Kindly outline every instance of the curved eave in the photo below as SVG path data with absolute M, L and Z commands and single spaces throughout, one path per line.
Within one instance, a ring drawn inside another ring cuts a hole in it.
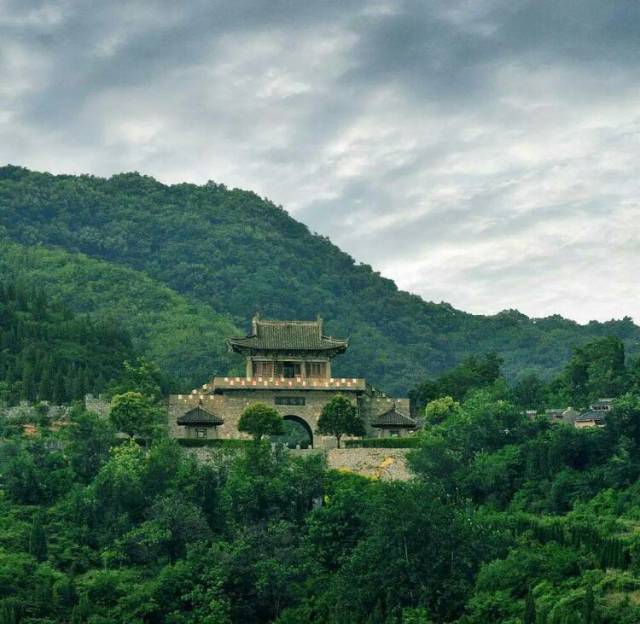
M 297 352 L 301 353 L 308 352 L 323 352 L 336 354 L 345 352 L 349 345 L 348 341 L 335 342 L 328 344 L 309 347 L 283 346 L 282 347 L 259 345 L 261 344 L 253 344 L 244 338 L 232 338 L 227 341 L 229 350 L 240 353 L 273 352 Z
M 178 417 L 177 423 L 182 427 L 218 427 L 224 423 L 220 421 L 213 422 L 209 420 L 182 420 Z

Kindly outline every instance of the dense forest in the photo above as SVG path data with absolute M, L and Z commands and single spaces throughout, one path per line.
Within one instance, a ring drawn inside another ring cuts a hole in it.
M 634 624 L 640 620 L 640 402 L 637 361 L 625 357 L 621 342 L 604 337 L 577 349 L 555 380 L 544 383 L 542 393 L 573 392 L 578 401 L 587 401 L 614 380 L 621 392 L 604 428 L 583 429 L 525 416 L 517 403 L 523 390 L 505 380 L 495 355 L 472 358 L 415 390 L 432 392 L 422 412 L 426 422 L 408 455 L 414 478 L 405 482 L 384 482 L 326 469 L 322 454 L 293 455 L 260 439 L 237 448 L 214 448 L 203 460 L 167 437 L 160 420 L 136 441 L 116 436 L 115 407 L 127 401 L 132 423 L 151 415 L 162 390 L 157 371 L 145 363 L 115 371 L 113 409 L 109 419 L 86 412 L 79 403 L 71 410 L 67 426 L 58 429 L 39 411 L 36 433 L 25 434 L 25 411 L 0 410 L 0 624 L 90 623 L 256 624 L 438 624 Z M 63 331 L 48 338 L 52 343 L 91 345 L 92 332 Z M 15 308 L 21 296 L 5 289 L 4 298 Z M 108 350 L 120 357 L 120 343 L 113 339 Z
M 114 323 L 96 321 L 85 317 L 78 317 L 67 307 L 59 303 L 49 301 L 43 291 L 17 283 L 0 281 L 0 404 L 16 404 L 19 400 L 34 401 L 47 401 L 60 405 L 75 399 L 82 399 L 86 393 L 104 391 L 111 384 L 120 380 L 123 374 L 123 362 L 136 358 L 129 335 Z
M 209 375 L 237 365 L 224 353 L 223 336 L 228 331 L 246 332 L 250 316 L 256 311 L 273 318 L 311 318 L 323 314 L 330 334 L 351 338 L 351 348 L 337 363 L 336 373 L 364 377 L 391 393 L 404 393 L 426 377 L 433 377 L 458 364 L 465 356 L 496 352 L 503 360 L 507 377 L 535 373 L 546 379 L 559 370 L 573 348 L 595 337 L 610 335 L 623 339 L 630 354 L 639 352 L 640 329 L 629 319 L 582 326 L 562 318 L 530 319 L 514 310 L 487 317 L 459 312 L 446 303 L 435 304 L 398 290 L 395 284 L 336 248 L 326 237 L 313 234 L 282 209 L 252 193 L 213 183 L 164 185 L 151 178 L 130 172 L 105 179 L 89 176 L 49 175 L 9 165 L 0 169 L 0 266 L 21 273 L 23 281 L 42 285 L 51 297 L 64 297 L 75 310 L 123 319 L 140 349 L 185 388 L 204 382 Z
M 449 397 L 460 402 L 471 392 L 477 389 L 491 387 L 493 394 L 512 403 L 523 410 L 533 410 L 540 412 L 547 408 L 561 408 L 569 406 L 582 410 L 602 398 L 620 396 L 627 393 L 640 394 L 640 357 L 626 357 L 623 341 L 611 336 L 595 339 L 575 349 L 572 355 L 561 371 L 550 379 L 546 380 L 533 373 L 529 373 L 510 383 L 502 373 L 502 360 L 494 352 L 480 356 L 468 356 L 460 364 L 436 378 L 423 380 L 409 392 L 416 413 L 420 415 L 429 402 L 442 397 Z

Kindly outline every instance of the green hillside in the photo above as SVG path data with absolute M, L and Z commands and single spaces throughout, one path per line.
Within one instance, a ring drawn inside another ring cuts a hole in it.
M 123 360 L 133 360 L 134 353 L 130 337 L 116 322 L 96 321 L 85 316 L 74 315 L 69 308 L 59 303 L 49 301 L 41 289 L 16 282 L 0 280 L 0 405 L 7 402 L 46 400 L 59 404 L 83 397 L 86 392 L 100 392 L 112 381 L 119 381 L 123 373 Z
M 183 297 L 153 280 L 143 273 L 89 257 L 36 246 L 28 247 L 5 242 L 0 247 L 0 274 L 19 276 L 21 283 L 32 286 L 44 286 L 48 294 L 57 298 L 76 311 L 86 313 L 109 322 L 112 326 L 124 328 L 130 334 L 136 352 L 152 360 L 185 390 L 207 380 L 213 369 L 226 369 L 239 366 L 225 348 L 224 337 L 239 332 L 226 317 L 214 313 L 208 306 L 188 303 Z
M 549 375 L 559 369 L 574 347 L 596 336 L 612 334 L 623 339 L 630 354 L 638 353 L 640 330 L 628 319 L 582 326 L 560 317 L 533 320 L 513 310 L 489 317 L 464 313 L 446 304 L 434 304 L 397 289 L 394 283 L 339 250 L 325 237 L 315 235 L 280 208 L 252 193 L 211 183 L 201 186 L 188 184 L 164 185 L 149 177 L 130 172 L 105 179 L 88 176 L 54 176 L 11 166 L 0 168 L 0 224 L 6 238 L 29 247 L 40 245 L 83 254 L 91 295 L 102 289 L 102 276 L 117 268 L 133 269 L 148 285 L 164 284 L 166 318 L 170 319 L 172 302 L 179 301 L 197 316 L 199 331 L 185 325 L 181 339 L 175 338 L 183 353 L 205 348 L 214 353 L 220 347 L 217 328 L 205 337 L 202 330 L 209 327 L 207 314 L 218 323 L 226 313 L 234 324 L 244 329 L 255 310 L 266 316 L 284 318 L 312 318 L 320 312 L 326 319 L 329 333 L 351 338 L 351 348 L 336 365 L 336 373 L 363 376 L 391 392 L 405 392 L 426 376 L 436 375 L 460 361 L 464 355 L 495 351 L 504 358 L 506 375 L 513 377 L 525 370 Z M 141 305 L 149 312 L 155 303 L 146 301 L 148 289 L 116 290 L 117 297 L 105 297 L 101 310 Z M 145 313 L 139 316 L 138 341 L 158 330 Z M 84 307 L 86 296 L 82 285 L 77 287 L 75 303 Z M 72 288 L 68 275 L 60 268 L 60 289 Z M 103 272 L 94 276 L 88 258 L 99 259 Z M 210 361 L 211 373 L 224 363 L 213 355 Z M 172 360 L 168 346 L 162 356 L 165 362 Z M 180 376 L 189 374 L 183 366 Z

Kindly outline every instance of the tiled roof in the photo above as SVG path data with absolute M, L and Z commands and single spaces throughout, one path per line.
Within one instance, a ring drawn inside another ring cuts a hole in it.
M 605 418 L 605 414 L 600 410 L 588 410 L 575 418 L 575 421 L 581 422 L 594 420 L 595 421 L 603 421 Z
M 255 378 L 237 377 L 215 377 L 211 383 L 205 385 L 205 392 L 210 392 L 219 389 L 235 389 L 239 390 L 250 389 L 289 390 L 293 389 L 356 391 L 366 391 L 366 379 L 347 378 L 316 379 L 312 378 L 304 379 L 299 377 L 293 378 L 265 378 L 259 377 Z
M 216 426 L 221 425 L 224 423 L 223 419 L 199 405 L 198 406 L 188 411 L 177 419 L 177 425 L 205 425 Z
M 253 322 L 253 333 L 245 337 L 230 338 L 228 342 L 231 349 L 238 351 L 247 349 L 270 350 L 331 350 L 342 353 L 348 347 L 348 341 L 324 336 L 322 332 L 322 321 L 319 319 L 315 321 L 286 321 L 264 320 L 255 318 Z
M 376 427 L 397 427 L 416 428 L 417 424 L 415 420 L 397 411 L 395 407 L 373 418 L 371 422 L 371 426 Z

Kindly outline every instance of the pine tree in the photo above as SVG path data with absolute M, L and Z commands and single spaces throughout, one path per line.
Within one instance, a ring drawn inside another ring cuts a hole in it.
M 90 614 L 91 608 L 87 594 L 83 592 L 80 596 L 78 604 L 74 607 L 72 611 L 70 623 L 73 624 L 81 624 L 86 621 Z
M 73 370 L 73 380 L 71 397 L 74 399 L 82 399 L 86 392 L 86 388 L 84 384 L 85 378 L 85 373 L 84 369 L 78 368 Z
M 46 359 L 43 364 L 42 372 L 38 392 L 38 396 L 39 400 L 49 400 L 52 398 L 53 390 L 52 369 L 51 371 L 52 365 L 50 359 Z
M 34 364 L 32 360 L 29 356 L 23 364 L 23 367 L 21 397 L 22 398 L 28 401 L 33 401 L 36 397 L 36 381 Z
M 57 405 L 65 404 L 66 400 L 66 396 L 65 383 L 63 372 L 60 367 L 55 376 L 54 381 L 52 397 L 52 402 Z
M 29 553 L 35 557 L 39 561 L 43 561 L 47 559 L 48 555 L 48 551 L 46 535 L 41 516 L 42 515 L 38 514 L 34 517 L 29 539 Z
M 583 601 L 582 612 L 583 610 L 583 624 L 596 624 L 595 613 L 595 604 L 593 592 L 591 585 L 587 586 L 587 587 Z
M 17 616 L 15 608 L 12 606 L 7 604 L 3 604 L 0 608 L 0 624 L 17 624 Z
M 525 605 L 524 616 L 523 620 L 524 624 L 536 624 L 537 616 L 535 602 L 531 589 L 529 589 L 526 598 Z

